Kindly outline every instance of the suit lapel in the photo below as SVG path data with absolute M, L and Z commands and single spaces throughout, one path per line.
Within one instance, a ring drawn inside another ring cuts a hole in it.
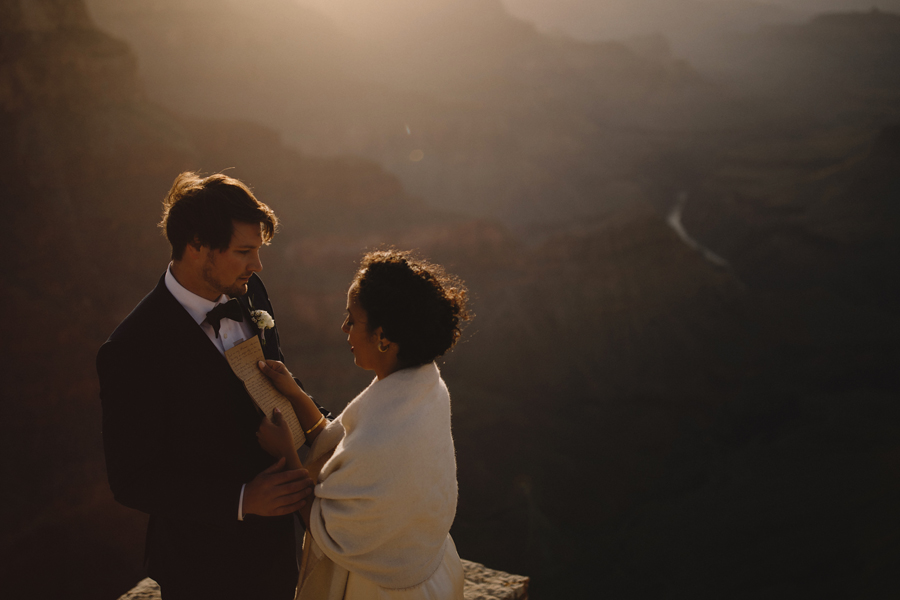
M 209 377 L 211 381 L 220 381 L 239 382 L 225 358 L 211 342 L 207 335 L 169 291 L 163 278 L 154 293 L 158 294 L 158 299 L 161 307 L 160 314 L 162 319 L 160 326 L 169 331 L 173 342 L 173 347 L 170 351 L 176 352 L 192 365 L 198 376 Z
M 260 331 L 251 315 L 251 311 L 255 309 L 255 307 L 251 305 L 251 294 L 253 293 L 247 292 L 249 293 L 237 298 L 243 309 L 245 318 L 253 330 L 254 335 L 258 335 Z
M 238 299 L 246 311 L 246 315 L 250 320 L 250 325 L 258 337 L 262 331 L 261 343 L 264 339 L 266 343 L 262 345 L 264 356 L 271 360 L 282 360 L 278 344 L 278 339 L 274 328 L 262 330 L 258 327 L 250 315 L 251 310 L 263 310 L 272 315 L 273 311 L 265 289 L 258 276 L 254 274 L 248 283 L 248 293 Z
M 179 353 L 186 365 L 190 365 L 194 377 L 199 377 L 205 380 L 207 388 L 212 393 L 209 397 L 213 406 L 221 408 L 230 407 L 235 417 L 239 430 L 244 431 L 242 444 L 248 444 L 249 452 L 254 453 L 259 451 L 254 434 L 259 422 L 259 409 L 248 394 L 242 381 L 236 376 L 225 358 L 211 342 L 207 335 L 173 296 L 163 284 L 166 303 L 172 316 L 173 337 L 181 347 Z

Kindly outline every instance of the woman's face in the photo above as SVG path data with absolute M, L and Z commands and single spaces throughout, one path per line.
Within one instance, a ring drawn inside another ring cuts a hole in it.
M 347 306 L 347 316 L 342 326 L 342 331 L 348 335 L 348 341 L 355 358 L 355 364 L 361 368 L 368 370 L 374 370 L 380 361 L 378 346 L 380 340 L 377 332 L 369 332 L 366 313 L 359 304 L 355 296 L 353 287 L 348 293 Z

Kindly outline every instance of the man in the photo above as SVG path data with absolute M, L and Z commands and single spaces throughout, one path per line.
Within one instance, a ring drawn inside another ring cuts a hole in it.
M 305 504 L 313 485 L 305 470 L 286 471 L 259 447 L 255 436 L 261 415 L 226 361 L 224 351 L 256 334 L 262 336 L 265 358 L 283 360 L 276 328 L 258 329 L 249 310 L 273 312 L 263 284 L 256 273 L 262 269 L 258 250 L 272 239 L 278 222 L 273 212 L 240 181 L 220 174 L 202 178 L 190 172 L 178 176 L 167 197 L 161 224 L 172 247 L 172 261 L 156 287 L 119 326 L 99 351 L 97 365 L 101 388 L 104 443 L 110 486 L 118 502 L 149 514 L 146 554 L 149 575 L 159 583 L 164 600 L 192 599 L 291 600 L 298 577 L 292 513 Z

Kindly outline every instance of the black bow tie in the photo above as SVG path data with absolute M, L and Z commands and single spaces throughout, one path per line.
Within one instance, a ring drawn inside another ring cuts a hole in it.
M 242 322 L 244 318 L 241 306 L 237 299 L 232 299 L 224 303 L 218 305 L 207 313 L 206 320 L 213 328 L 216 336 L 218 339 L 220 327 L 220 322 L 222 318 L 227 318 L 237 322 Z

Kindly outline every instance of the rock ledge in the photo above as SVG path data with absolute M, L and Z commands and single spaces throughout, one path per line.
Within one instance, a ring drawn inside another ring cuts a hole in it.
M 527 594 L 529 578 L 524 576 L 510 574 L 488 568 L 481 564 L 469 561 L 462 560 L 466 578 L 464 594 L 466 600 L 527 600 Z M 119 598 L 119 600 L 160 600 L 159 588 L 155 581 L 146 577 L 131 590 Z

